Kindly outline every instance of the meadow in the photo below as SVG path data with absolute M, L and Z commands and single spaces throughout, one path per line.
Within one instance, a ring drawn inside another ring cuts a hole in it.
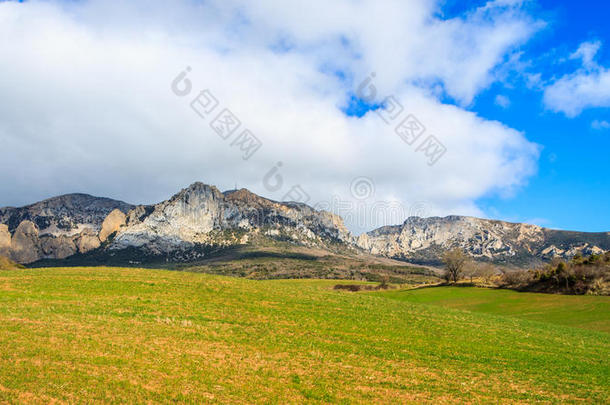
M 445 286 L 441 287 L 382 292 L 383 296 L 390 298 L 412 303 L 427 304 L 475 312 L 494 314 L 575 327 L 606 332 L 610 334 L 610 297 L 604 296 L 547 294 L 521 292 L 505 289 L 500 289 Z
M 610 399 L 610 336 L 608 332 L 608 297 L 588 297 L 577 305 L 570 296 L 553 296 L 553 302 L 534 294 L 521 301 L 500 290 L 471 291 L 468 305 L 460 306 L 455 294 L 468 294 L 469 289 L 454 290 L 441 288 L 406 291 L 352 293 L 333 290 L 336 280 L 254 280 L 166 270 L 108 268 L 51 268 L 0 271 L 0 402 L 7 403 L 169 403 L 504 403 L 508 402 L 575 403 L 608 403 Z M 553 316 L 534 316 L 526 306 L 530 301 Z

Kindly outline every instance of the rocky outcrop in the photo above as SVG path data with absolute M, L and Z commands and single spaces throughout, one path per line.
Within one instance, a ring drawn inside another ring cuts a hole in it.
M 117 209 L 115 209 L 107 216 L 102 224 L 101 230 L 99 234 L 99 241 L 104 242 L 108 239 L 109 236 L 119 231 L 120 227 L 126 224 L 127 217 L 124 213 Z
M 56 237 L 44 237 L 40 238 L 40 248 L 41 252 L 39 256 L 36 260 L 40 258 L 49 258 L 64 259 L 78 253 L 78 249 L 73 238 L 63 235 Z
M 12 238 L 7 225 L 3 224 L 0 224 L 0 256 L 3 256 L 8 257 L 11 246 L 11 242 Z
M 552 230 L 533 225 L 457 216 L 425 218 L 412 217 L 406 220 L 402 225 L 383 227 L 362 235 L 357 239 L 357 246 L 373 254 L 428 264 L 439 264 L 442 253 L 448 249 L 460 248 L 476 259 L 514 265 L 527 265 L 556 257 L 569 258 L 578 253 L 583 254 L 599 253 L 610 249 L 610 233 L 582 233 Z
M 169 200 L 153 206 L 141 206 L 131 211 L 127 216 L 126 225 L 119 230 L 109 249 L 142 248 L 154 254 L 166 254 L 199 246 L 228 246 L 246 243 L 261 235 L 271 238 L 286 240 L 308 246 L 321 246 L 336 241 L 351 245 L 352 237 L 345 227 L 340 217 L 324 211 L 317 211 L 305 204 L 289 203 L 280 203 L 262 198 L 244 189 L 222 193 L 216 187 L 199 183 L 195 183 L 177 194 Z
M 244 189 L 222 193 L 215 187 L 196 182 L 168 200 L 155 205 L 134 207 L 124 203 L 82 195 L 63 196 L 19 209 L 9 208 L 0 210 L 0 219 L 6 224 L 0 230 L 0 249 L 5 248 L 10 258 L 21 263 L 29 263 L 42 259 L 62 259 L 80 253 L 86 253 L 100 248 L 111 256 L 115 251 L 135 248 L 147 255 L 162 255 L 167 258 L 174 257 L 196 259 L 203 255 L 197 249 L 203 247 L 224 247 L 243 244 L 262 239 L 277 239 L 307 246 L 323 247 L 333 243 L 343 243 L 347 249 L 354 249 L 352 236 L 345 227 L 341 218 L 328 212 L 318 211 L 304 204 L 275 202 L 258 196 Z M 196 252 L 185 256 L 186 251 Z
M 26 220 L 20 223 L 12 237 L 11 244 L 10 258 L 20 263 L 29 263 L 38 260 L 40 257 L 40 246 L 39 233 L 38 229 L 34 223 Z
M 102 230 L 104 221 L 112 214 L 108 224 L 107 229 L 113 228 L 118 218 L 128 212 L 133 206 L 119 201 L 80 194 L 71 194 L 50 199 L 21 208 L 0 208 L 0 254 L 20 263 L 30 263 L 43 259 L 62 259 L 78 253 L 85 253 L 100 247 L 101 243 L 99 234 Z
M 0 208 L 0 223 L 8 226 L 11 233 L 15 232 L 18 226 L 25 220 L 33 222 L 39 230 L 39 235 L 72 235 L 80 232 L 86 228 L 99 232 L 103 221 L 113 210 L 117 209 L 125 213 L 132 209 L 132 205 L 119 201 L 82 194 L 70 194 L 49 199 L 21 208 Z
M 73 241 L 79 253 L 86 253 L 90 251 L 94 250 L 100 247 L 102 242 L 98 236 L 95 232 L 90 230 L 86 230 L 78 235 Z
M 348 251 L 364 250 L 371 254 L 410 261 L 416 263 L 438 265 L 443 252 L 452 248 L 461 248 L 476 259 L 514 265 L 527 265 L 557 257 L 568 258 L 578 253 L 589 254 L 610 250 L 610 234 L 557 231 L 531 225 L 457 216 L 441 218 L 408 218 L 402 225 L 382 227 L 354 238 L 346 228 L 341 217 L 325 211 L 318 211 L 304 204 L 279 202 L 266 199 L 244 189 L 221 192 L 216 187 L 197 182 L 167 200 L 155 205 L 132 206 L 123 202 L 77 194 L 58 197 L 25 207 L 0 209 L 0 254 L 20 263 L 29 263 L 44 259 L 60 259 L 93 251 L 102 263 L 109 257 L 128 257 L 126 261 L 139 261 L 140 257 L 151 255 L 169 261 L 197 260 L 207 255 L 210 247 L 214 248 L 279 241 L 310 247 Z

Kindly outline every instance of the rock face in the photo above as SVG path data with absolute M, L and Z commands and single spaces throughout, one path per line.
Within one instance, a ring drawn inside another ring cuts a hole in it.
M 102 227 L 99 236 L 99 240 L 104 243 L 108 238 L 111 234 L 118 232 L 121 226 L 125 225 L 127 216 L 124 213 L 117 209 L 115 209 L 106 217 L 102 224 Z
M 440 257 L 445 250 L 457 247 L 463 249 L 476 259 L 514 265 L 527 265 L 557 257 L 568 258 L 578 253 L 589 254 L 610 250 L 610 233 L 583 233 L 549 230 L 538 226 L 456 216 L 441 218 L 409 218 L 401 225 L 383 227 L 355 238 L 348 232 L 339 216 L 298 203 L 280 203 L 263 198 L 243 189 L 221 193 L 215 186 L 195 183 L 164 202 L 147 206 L 133 206 L 119 201 L 76 194 L 58 197 L 25 207 L 0 209 L 0 254 L 20 263 L 29 263 L 44 259 L 59 259 L 90 252 L 102 263 L 111 256 L 137 261 L 143 256 L 160 257 L 168 261 L 187 261 L 200 259 L 208 254 L 208 248 L 213 248 L 282 241 L 310 247 L 355 251 L 361 249 L 373 254 L 424 264 L 440 265 Z
M 49 199 L 21 208 L 0 208 L 0 223 L 8 225 L 10 233 L 15 231 L 22 221 L 27 220 L 34 222 L 39 230 L 40 235 L 72 235 L 78 233 L 85 228 L 90 228 L 98 232 L 105 218 L 115 209 L 126 213 L 134 207 L 124 202 L 82 194 L 70 194 Z
M 344 225 L 340 217 L 324 211 L 316 211 L 307 205 L 292 203 L 280 203 L 262 198 L 244 189 L 222 193 L 216 187 L 199 183 L 195 183 L 177 194 L 169 200 L 153 206 L 140 206 L 131 211 L 127 216 L 126 225 L 120 229 L 110 246 L 111 251 L 134 247 L 142 248 L 153 254 L 170 254 L 176 251 L 183 251 L 198 246 L 227 246 L 247 243 L 257 237 L 286 240 L 309 246 L 322 246 L 327 243 L 336 242 L 351 245 L 353 238 Z
M 307 246 L 322 247 L 332 243 L 339 243 L 350 249 L 354 249 L 353 238 L 345 227 L 341 218 L 331 213 L 316 210 L 304 204 L 275 202 L 258 196 L 244 189 L 222 193 L 217 188 L 200 183 L 195 183 L 168 200 L 152 206 L 132 206 L 121 202 L 81 195 L 62 196 L 23 208 L 6 208 L 0 210 L 0 220 L 4 223 L 0 229 L 0 253 L 4 250 L 9 258 L 21 263 L 29 263 L 42 259 L 63 259 L 78 253 L 85 253 L 101 248 L 104 254 L 113 255 L 115 251 L 135 249 L 145 255 L 162 255 L 169 260 L 188 260 L 200 258 L 204 255 L 199 248 L 212 246 L 221 247 L 244 244 L 260 238 L 288 241 Z
M 98 235 L 102 228 L 102 224 L 109 214 L 115 210 L 127 213 L 133 206 L 122 202 L 104 198 L 100 198 L 82 194 L 71 194 L 50 199 L 28 206 L 20 208 L 0 208 L 0 254 L 20 263 L 29 263 L 42 259 L 62 259 L 78 253 L 84 253 L 98 248 L 101 243 Z
M 11 240 L 12 238 L 7 225 L 3 224 L 0 224 L 0 256 L 3 256 L 8 257 L 11 246 Z
M 39 232 L 36 226 L 33 222 L 25 220 L 20 223 L 13 236 L 11 242 L 11 258 L 20 263 L 27 263 L 35 261 L 38 259 L 40 253 L 39 238 Z
M 424 218 L 410 217 L 402 225 L 383 227 L 362 235 L 357 240 L 358 246 L 373 254 L 428 264 L 439 264 L 442 252 L 452 248 L 461 248 L 476 259 L 515 265 L 527 265 L 556 257 L 569 258 L 578 253 L 584 254 L 599 253 L 610 249 L 610 233 L 584 233 L 552 230 L 533 225 L 522 224 L 460 216 Z

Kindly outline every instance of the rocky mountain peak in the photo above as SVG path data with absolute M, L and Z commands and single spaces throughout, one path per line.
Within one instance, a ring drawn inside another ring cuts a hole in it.
M 274 202 L 265 198 L 261 197 L 254 193 L 244 188 L 243 189 L 226 191 L 224 194 L 227 200 L 233 202 L 237 203 L 241 203 L 255 206 L 260 207 L 269 207 L 273 206 Z
M 183 189 L 172 197 L 170 201 L 182 200 L 187 201 L 191 199 L 204 198 L 209 198 L 211 195 L 217 198 L 221 198 L 222 194 L 215 186 L 206 184 L 201 182 L 196 182 L 187 187 Z
M 273 201 L 259 196 L 246 189 L 232 190 L 222 193 L 214 186 L 196 182 L 164 201 L 154 205 L 133 206 L 119 201 L 82 194 L 71 194 L 49 199 L 25 207 L 0 209 L 0 253 L 20 263 L 27 263 L 48 258 L 64 258 L 93 251 L 100 255 L 115 255 L 117 250 L 135 249 L 143 255 L 161 256 L 166 260 L 195 260 L 205 255 L 208 247 L 215 248 L 277 240 L 304 246 L 326 249 L 340 247 L 347 251 L 360 249 L 372 254 L 424 264 L 438 265 L 443 251 L 458 247 L 476 259 L 515 265 L 527 265 L 558 256 L 566 258 L 578 253 L 587 254 L 610 250 L 610 233 L 582 233 L 550 230 L 539 226 L 460 216 L 434 217 L 429 218 L 411 217 L 399 225 L 381 227 L 354 238 L 346 228 L 341 217 L 330 212 L 318 211 L 305 204 Z
M 62 258 L 70 256 L 76 253 L 84 253 L 100 246 L 98 234 L 106 217 L 114 210 L 124 213 L 128 212 L 134 207 L 124 202 L 82 194 L 68 194 L 48 199 L 24 207 L 16 208 L 12 207 L 0 208 L 0 239 L 0 253 L 20 263 L 27 263 L 46 258 Z
M 110 249 L 123 249 L 131 247 L 150 249 L 156 254 L 170 254 L 174 251 L 191 249 L 201 246 L 219 245 L 223 246 L 246 243 L 258 238 L 277 238 L 307 245 L 319 245 L 336 240 L 350 241 L 351 236 L 339 218 L 317 211 L 303 204 L 280 203 L 263 198 L 245 189 L 233 190 L 222 193 L 215 187 L 200 183 L 195 183 L 174 196 L 170 200 L 148 207 L 139 207 L 128 214 L 127 224 L 119 230 Z
M 125 213 L 132 209 L 132 205 L 120 201 L 83 194 L 68 194 L 44 200 L 40 202 L 19 208 L 10 207 L 0 208 L 0 222 L 8 225 L 10 232 L 14 232 L 23 220 L 29 220 L 36 224 L 41 233 L 57 235 L 70 232 L 78 229 L 82 224 L 98 231 L 106 216 L 114 209 L 118 209 Z
M 476 259 L 514 265 L 526 265 L 538 263 L 556 256 L 567 258 L 577 253 L 589 254 L 610 250 L 610 235 L 602 233 L 582 233 L 552 230 L 533 225 L 453 215 L 455 216 L 422 218 L 416 217 L 408 218 L 402 225 L 382 227 L 360 236 L 357 242 L 358 246 L 371 253 L 421 263 L 439 265 L 443 251 L 454 248 L 460 248 Z

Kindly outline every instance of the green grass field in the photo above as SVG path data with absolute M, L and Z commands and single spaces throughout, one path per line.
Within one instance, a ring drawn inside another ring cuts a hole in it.
M 602 318 L 593 330 L 578 328 L 578 315 L 572 315 L 571 327 L 552 323 L 561 315 L 553 315 L 551 322 L 518 318 L 528 314 L 524 309 L 502 315 L 445 308 L 430 300 L 425 303 L 399 299 L 385 293 L 352 293 L 333 290 L 334 280 L 286 280 L 258 281 L 185 272 L 97 268 L 93 269 L 45 269 L 0 271 L 0 402 L 137 403 L 151 402 L 226 403 L 504 403 L 508 402 L 581 403 L 608 403 L 610 399 L 610 336 Z M 556 304 L 568 317 L 572 297 L 556 297 Z M 599 297 L 601 311 L 607 308 L 607 297 Z
M 436 288 L 424 288 L 413 290 L 391 291 L 379 293 L 386 297 L 412 303 L 429 304 L 468 311 L 494 314 L 550 323 L 606 332 L 610 334 L 610 297 L 596 296 L 545 294 L 518 292 L 510 290 L 498 290 L 482 288 L 462 287 L 438 287 Z

